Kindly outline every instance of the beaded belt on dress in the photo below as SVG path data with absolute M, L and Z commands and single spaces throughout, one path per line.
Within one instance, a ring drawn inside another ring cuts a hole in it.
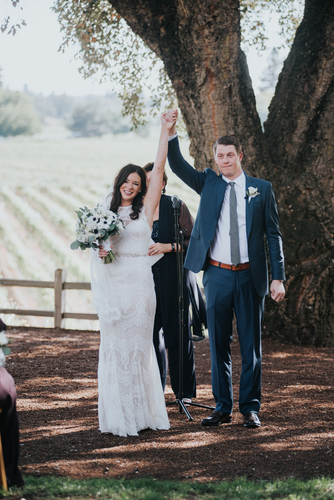
M 114 252 L 115 257 L 144 257 L 149 255 L 146 253 L 131 253 L 121 252 L 123 253 Z

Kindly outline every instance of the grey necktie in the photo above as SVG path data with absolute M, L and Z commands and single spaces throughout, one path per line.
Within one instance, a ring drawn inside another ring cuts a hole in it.
M 230 182 L 231 189 L 230 190 L 230 238 L 231 258 L 232 264 L 236 267 L 240 262 L 239 237 L 238 228 L 237 207 L 237 203 L 235 190 L 234 186 L 236 182 Z

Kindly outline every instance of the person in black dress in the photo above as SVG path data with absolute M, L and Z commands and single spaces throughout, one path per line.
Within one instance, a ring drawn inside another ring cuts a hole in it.
M 167 375 L 167 360 L 166 347 L 168 354 L 168 363 L 172 389 L 178 398 L 179 386 L 179 326 L 178 313 L 179 309 L 178 298 L 176 251 L 174 239 L 175 234 L 174 223 L 174 211 L 171 197 L 165 194 L 165 188 L 167 181 L 167 176 L 164 172 L 161 201 L 153 217 L 152 239 L 156 242 L 149 247 L 149 252 L 152 256 L 163 252 L 164 256 L 152 268 L 157 302 L 153 335 L 153 340 L 158 362 L 163 389 L 165 388 Z M 183 338 L 184 342 L 183 351 L 183 398 L 190 400 L 196 396 L 196 384 L 194 350 L 190 325 L 192 325 L 195 336 L 202 336 L 201 324 L 206 322 L 204 302 L 194 274 L 185 269 L 184 276 L 184 323 Z M 183 252 L 186 252 L 193 225 L 193 219 L 186 205 L 181 201 L 180 208 L 179 223 L 184 232 L 184 245 Z M 149 181 L 151 171 L 154 163 L 149 163 L 144 167 Z M 191 320 L 189 312 L 189 303 L 191 303 L 193 313 Z

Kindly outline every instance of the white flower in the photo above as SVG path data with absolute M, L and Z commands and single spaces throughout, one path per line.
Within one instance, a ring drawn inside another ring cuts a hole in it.
M 247 189 L 246 194 L 246 195 L 248 199 L 248 204 L 251 200 L 251 199 L 256 197 L 256 196 L 260 195 L 260 191 L 259 193 L 258 188 L 255 188 L 251 186 Z
M 4 346 L 8 344 L 8 340 L 6 335 L 3 331 L 1 332 L 0 333 L 0 346 Z
M 95 234 L 89 231 L 84 230 L 79 233 L 76 233 L 77 240 L 83 243 L 88 243 L 89 237 L 91 236 L 95 236 Z
M 85 231 L 81 230 L 77 231 L 76 232 L 76 239 L 79 241 L 84 242 L 85 236 Z
M 98 219 L 94 216 L 91 216 L 87 218 L 86 223 L 85 225 L 86 229 L 90 231 L 95 229 L 96 228 L 98 223 Z
M 98 206 L 94 208 L 93 211 L 92 211 L 95 216 L 100 217 L 105 217 L 109 211 L 107 208 L 102 205 L 96 205 Z
M 111 222 L 111 223 L 117 221 L 117 215 L 113 212 L 108 210 L 106 214 L 108 218 Z
M 108 219 L 104 219 L 104 217 L 102 220 L 101 218 L 96 227 L 99 230 L 104 230 L 109 229 L 110 223 L 109 224 Z
M 6 361 L 5 360 L 5 356 L 1 348 L 0 350 L 0 367 L 4 366 Z
M 86 230 L 83 237 L 84 237 L 86 243 L 88 242 L 89 238 L 93 236 L 95 237 L 96 235 L 95 233 L 90 231 Z

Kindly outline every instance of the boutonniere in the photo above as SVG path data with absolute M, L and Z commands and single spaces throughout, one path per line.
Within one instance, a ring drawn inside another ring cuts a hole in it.
M 259 193 L 258 188 L 255 188 L 250 186 L 246 191 L 246 198 L 248 198 L 248 203 L 250 202 L 252 198 L 254 198 L 259 195 L 260 195 L 260 191 Z

